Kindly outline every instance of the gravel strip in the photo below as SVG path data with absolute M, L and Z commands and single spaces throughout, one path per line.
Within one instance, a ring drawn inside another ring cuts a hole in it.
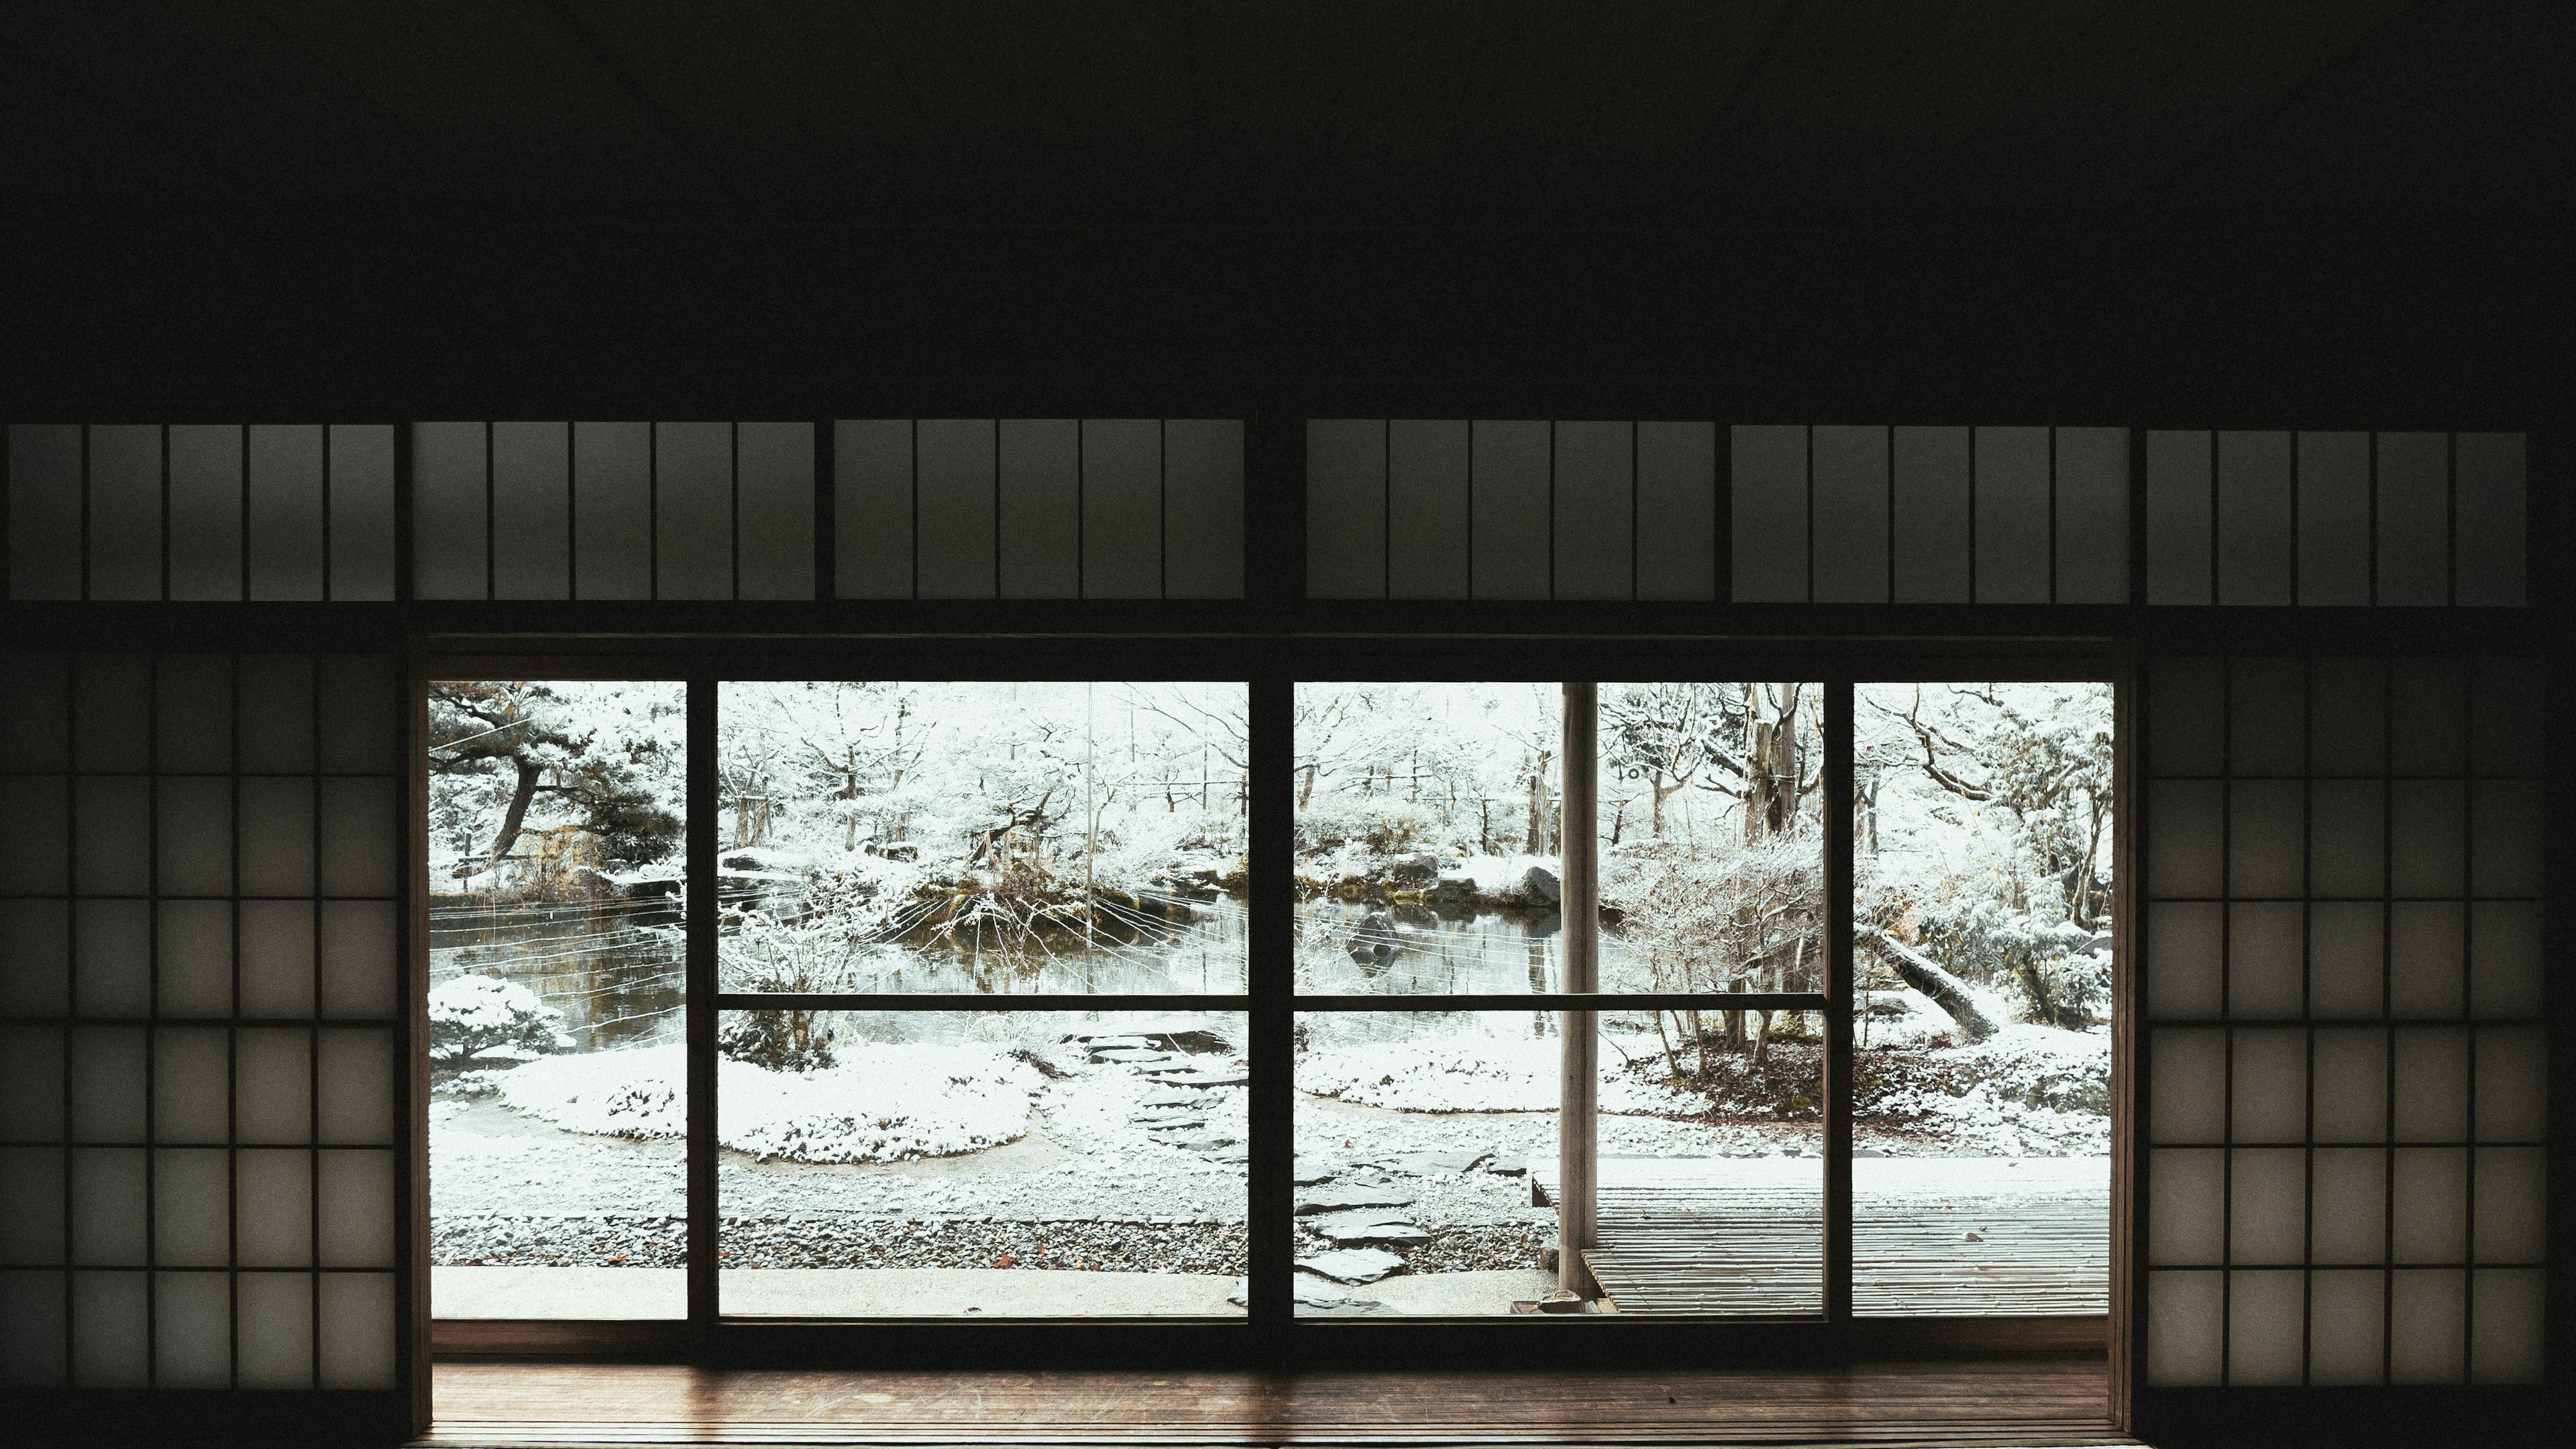
M 1245 1270 L 1245 1233 L 1242 1224 L 898 1218 L 811 1214 L 790 1218 L 733 1219 L 722 1227 L 721 1256 L 724 1266 L 748 1268 L 1019 1268 L 1241 1275 Z M 442 1266 L 685 1266 L 683 1224 L 675 1220 L 575 1215 L 571 1216 L 442 1218 L 433 1222 L 433 1261 Z

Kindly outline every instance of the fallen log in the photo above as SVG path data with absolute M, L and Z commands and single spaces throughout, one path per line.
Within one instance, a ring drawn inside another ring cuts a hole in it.
M 1860 925 L 1855 932 L 1858 939 L 1869 944 L 1886 959 L 1904 983 L 1934 1002 L 1950 1017 L 1970 1044 L 1992 1035 L 1998 1028 L 1976 1008 L 1966 984 L 1938 963 L 1880 928 Z

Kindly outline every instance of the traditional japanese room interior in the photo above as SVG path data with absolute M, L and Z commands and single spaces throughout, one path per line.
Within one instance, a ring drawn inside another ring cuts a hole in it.
M 0 316 L 0 1411 L 25 1445 L 2366 1443 L 2543 1434 L 2569 1378 L 2568 1037 L 2568 663 L 2571 16 L 2546 3 L 1281 5 L 493 0 L 432 8 L 110 0 L 0 20 Z

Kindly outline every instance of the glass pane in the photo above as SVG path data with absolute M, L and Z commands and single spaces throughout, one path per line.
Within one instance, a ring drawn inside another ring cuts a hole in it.
M 1599 1013 L 1596 1018 L 1595 1237 L 1583 1260 L 1610 1305 L 1560 1294 L 1562 1015 L 1556 1012 L 1301 1013 L 1296 1024 L 1297 1313 L 1477 1315 L 1560 1311 L 1687 1314 L 1810 1314 L 1822 1311 L 1821 1019 L 1804 1013 Z
M 1855 1312 L 1870 1314 L 2093 1314 L 2108 1307 L 2113 697 L 2104 683 L 1860 685 L 1855 710 Z
M 721 1311 L 734 1317 L 1238 1316 L 1245 1255 L 1247 1129 L 1243 1013 L 725 1011 L 719 1024 Z M 570 1114 L 597 1093 L 569 1079 L 558 1092 Z
M 1248 689 L 1240 683 L 942 683 L 864 682 L 725 683 L 720 691 L 721 989 L 730 992 L 1242 993 L 1246 968 Z
M 1562 842 L 1561 686 L 1549 683 L 1309 683 L 1296 686 L 1298 990 L 1318 994 L 1511 993 L 1560 991 Z M 1694 682 L 1599 685 L 1597 783 L 1602 912 L 1601 991 L 1821 991 L 1820 686 Z
M 685 687 L 677 683 L 434 682 L 429 686 L 430 1136 L 433 1314 L 453 1318 L 665 1318 L 685 1315 L 683 1154 Z

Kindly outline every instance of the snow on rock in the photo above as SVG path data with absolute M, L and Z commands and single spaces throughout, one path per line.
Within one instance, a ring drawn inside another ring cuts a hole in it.
M 573 1046 L 572 1038 L 560 1030 L 564 1013 L 548 1006 L 527 986 L 495 976 L 468 974 L 454 977 L 429 990 L 426 1006 L 432 1058 L 443 1060 L 527 1058 Z
M 1312 1050 L 1299 1059 L 1296 1069 L 1299 1090 L 1359 1104 L 1423 1112 L 1554 1111 L 1559 1107 L 1562 1046 L 1556 1038 L 1457 1037 L 1416 1041 L 1365 1043 Z M 1696 1113 L 1705 1104 L 1656 1083 L 1642 1083 L 1618 1070 L 1615 1052 L 1599 1088 L 1599 1109 L 1606 1113 Z
M 719 1063 L 719 1137 L 724 1145 L 760 1158 L 810 1162 L 885 1162 L 954 1155 L 1014 1141 L 1027 1133 L 1031 1100 L 1043 1083 L 1035 1069 L 994 1045 L 879 1044 L 857 1061 L 815 1072 L 781 1073 L 726 1058 Z M 685 1131 L 685 1047 L 674 1044 L 542 1059 L 505 1074 L 500 1084 L 504 1104 L 569 1131 L 638 1139 L 681 1137 Z
M 1296 1259 L 1296 1267 L 1347 1284 L 1367 1284 L 1407 1270 L 1406 1260 L 1395 1253 L 1377 1248 L 1349 1248 L 1329 1250 Z

